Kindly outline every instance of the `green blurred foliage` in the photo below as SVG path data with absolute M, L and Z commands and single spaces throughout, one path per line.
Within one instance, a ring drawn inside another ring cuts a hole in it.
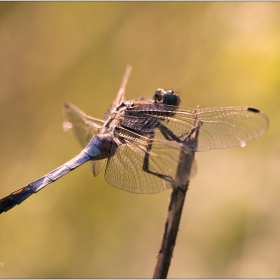
M 158 87 L 175 90 L 180 94 L 184 107 L 206 107 L 240 105 L 254 106 L 266 112 L 270 120 L 270 128 L 264 136 L 249 143 L 246 147 L 197 153 L 198 173 L 190 184 L 170 271 L 168 277 L 235 278 L 280 277 L 280 209 L 279 168 L 280 146 L 279 114 L 280 90 L 280 3 L 172 2 L 19 2 L 14 3 L 0 2 L 0 161 L 1 179 L 0 197 L 5 196 L 52 170 L 77 154 L 81 149 L 71 135 L 63 132 L 61 109 L 64 101 L 70 101 L 87 113 L 96 117 L 102 117 L 117 93 L 127 64 L 131 63 L 133 68 L 126 92 L 126 98 L 150 97 Z M 135 195 L 114 188 L 107 184 L 102 174 L 95 178 L 91 175 L 90 167 L 87 163 L 0 217 L 0 262 L 6 262 L 0 270 L 0 278 L 127 278 L 132 277 L 143 278 L 152 276 L 164 226 L 170 191 L 154 195 Z

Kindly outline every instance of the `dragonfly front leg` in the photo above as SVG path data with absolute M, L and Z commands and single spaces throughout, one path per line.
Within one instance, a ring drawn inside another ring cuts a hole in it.
M 170 130 L 165 126 L 159 123 L 158 127 L 160 131 L 166 140 L 173 141 L 171 140 L 178 142 L 178 143 L 182 143 L 182 141 Z
M 148 144 L 146 152 L 144 157 L 143 164 L 143 171 L 156 176 L 169 182 L 172 184 L 173 184 L 173 178 L 169 176 L 155 172 L 151 170 L 150 169 L 149 158 L 150 160 L 150 154 L 152 147 L 152 142 L 151 140 L 149 144 Z M 154 132 L 149 134 L 149 139 L 154 139 Z
M 176 141 L 178 143 L 184 143 L 184 145 L 187 145 L 187 148 L 192 151 L 196 151 L 197 149 L 197 138 L 195 141 L 192 139 L 194 134 L 198 133 L 200 127 L 202 126 L 202 122 L 200 122 L 198 121 L 190 130 L 188 133 L 177 136 L 170 130 L 165 126 L 161 124 L 159 124 L 158 128 L 166 140 L 172 141 Z

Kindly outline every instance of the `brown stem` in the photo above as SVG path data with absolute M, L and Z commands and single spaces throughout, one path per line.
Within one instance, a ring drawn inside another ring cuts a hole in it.
M 188 188 L 189 180 L 194 159 L 194 152 L 190 151 L 186 153 L 185 151 L 181 151 L 178 165 L 175 179 L 173 189 L 171 196 L 165 227 L 164 233 L 161 246 L 157 259 L 157 261 L 153 277 L 155 279 L 163 279 L 167 277 L 168 272 L 172 257 L 180 222 L 181 215 L 185 199 L 185 196 Z M 196 121 L 193 131 L 189 137 L 185 140 L 184 145 L 187 147 L 193 147 L 193 150 L 196 150 L 197 140 L 199 130 Z

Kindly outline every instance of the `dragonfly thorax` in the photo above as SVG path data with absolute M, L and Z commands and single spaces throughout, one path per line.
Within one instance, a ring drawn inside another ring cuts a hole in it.
M 172 90 L 165 91 L 165 90 L 159 88 L 155 93 L 153 98 L 155 102 L 156 103 L 160 103 L 175 106 L 179 106 L 181 100 L 180 99 L 179 95 L 178 95 Z

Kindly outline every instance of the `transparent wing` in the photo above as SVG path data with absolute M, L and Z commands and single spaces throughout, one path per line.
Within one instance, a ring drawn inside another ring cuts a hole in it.
M 70 103 L 65 103 L 63 109 L 65 120 L 63 126 L 65 130 L 71 130 L 82 147 L 86 147 L 90 140 L 96 135 L 100 132 L 100 130 L 104 123 L 104 121 L 87 115 L 81 110 L 74 105 Z M 92 171 L 95 177 L 100 173 L 101 169 L 105 166 L 107 159 L 102 160 L 94 161 L 92 163 Z
M 85 147 L 89 142 L 92 138 L 93 136 L 97 135 L 100 131 L 100 130 L 104 123 L 104 121 L 87 115 L 81 110 L 79 109 L 74 105 L 70 103 L 65 103 L 63 109 L 63 111 L 65 119 L 63 126 L 65 130 L 72 130 L 75 136 L 82 147 Z
M 208 108 L 195 110 L 190 116 L 188 110 L 184 109 L 178 111 L 175 116 L 172 126 L 176 133 L 180 134 L 177 124 L 181 123 L 188 126 L 189 126 L 189 130 L 195 121 L 200 124 L 198 141 L 196 151 L 202 151 L 220 148 L 227 148 L 235 146 L 239 146 L 244 147 L 248 141 L 260 136 L 267 130 L 269 122 L 266 115 L 258 110 L 248 107 L 226 107 L 222 108 Z M 167 127 L 172 122 L 165 121 Z
M 172 179 L 175 177 L 180 153 L 180 151 L 183 147 L 175 141 L 157 140 L 153 140 L 124 129 L 120 129 L 119 135 L 124 138 L 126 143 L 119 146 L 115 143 L 109 158 L 105 174 L 105 178 L 107 182 L 115 187 L 134 193 L 156 193 L 172 187 L 172 182 L 168 181 L 146 172 L 143 169 L 144 157 L 147 152 L 149 155 L 149 170 L 155 173 L 167 175 Z M 152 143 L 152 147 L 150 152 L 147 151 L 149 143 Z
M 194 151 L 203 151 L 220 148 L 227 148 L 235 146 L 245 146 L 246 142 L 262 135 L 267 130 L 269 123 L 267 116 L 257 109 L 249 107 L 223 107 L 217 108 L 195 109 L 176 107 L 159 104 L 147 104 L 126 112 L 126 122 L 131 122 L 132 126 L 144 127 L 148 122 L 152 123 L 152 119 L 155 118 L 163 125 L 167 128 L 177 137 L 182 140 L 188 136 L 195 123 L 200 125 L 198 141 L 197 146 L 188 148 Z M 159 132 L 157 127 L 155 127 L 156 137 L 160 139 L 165 139 L 163 135 Z M 140 115 L 136 118 L 135 111 Z
M 129 77 L 131 73 L 132 67 L 131 65 L 127 65 L 126 69 L 122 82 L 121 86 L 118 92 L 117 96 L 110 107 L 106 112 L 104 115 L 103 119 L 105 120 L 109 118 L 111 114 L 117 107 L 119 105 L 124 101 L 125 90 L 128 80 Z
M 98 175 L 105 166 L 107 162 L 107 159 L 104 159 L 100 160 L 92 161 L 92 172 L 94 176 L 94 177 L 98 176 Z

